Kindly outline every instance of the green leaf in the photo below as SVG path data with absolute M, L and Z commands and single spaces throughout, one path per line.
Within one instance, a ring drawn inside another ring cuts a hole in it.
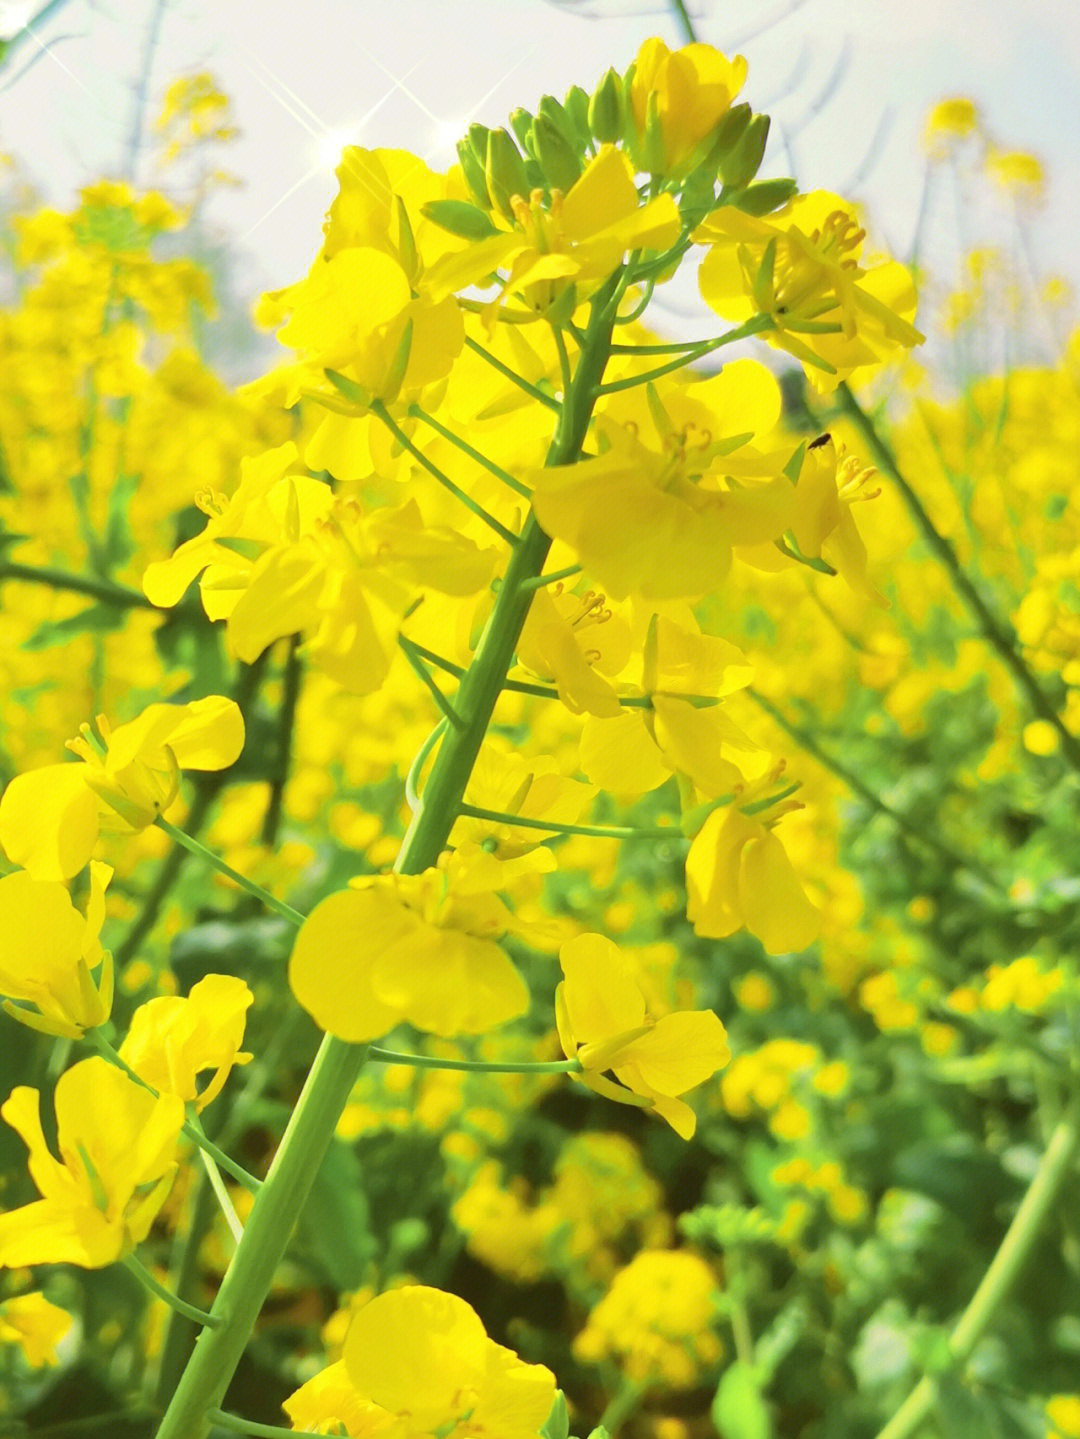
M 337 1289 L 356 1289 L 363 1281 L 368 1267 L 376 1256 L 376 1245 L 369 1226 L 369 1208 L 363 1187 L 360 1163 L 356 1153 L 344 1142 L 334 1139 L 321 1166 L 299 1222 L 297 1236 L 299 1249 L 307 1252 L 322 1269 L 330 1283 Z
M 721 1439 L 772 1439 L 773 1429 L 768 1407 L 762 1395 L 756 1367 L 744 1361 L 737 1360 L 728 1367 L 722 1377 L 711 1407 L 711 1415 Z

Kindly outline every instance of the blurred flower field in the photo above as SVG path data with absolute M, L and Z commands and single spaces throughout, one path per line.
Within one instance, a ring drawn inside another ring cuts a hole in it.
M 0 996 L 0 1432 L 70 1438 L 304 1433 L 394 1439 L 1080 1439 L 1080 997 L 1075 956 L 1080 937 L 1080 336 L 1067 283 L 1027 263 L 1045 181 L 1038 157 L 1008 150 L 965 97 L 945 97 L 926 119 L 924 228 L 947 222 L 947 187 L 979 194 L 1012 241 L 956 233 L 952 274 L 885 251 L 858 199 L 759 175 L 769 130 L 744 60 L 712 49 L 677 2 L 678 45 L 651 38 L 561 98 L 524 95 L 502 130 L 473 124 L 444 172 L 404 150 L 346 148 L 309 272 L 260 297 L 209 271 L 204 201 L 229 175 L 232 106 L 210 73 L 179 76 L 158 99 L 159 190 L 91 177 L 72 209 L 51 209 L 34 193 L 31 155 L 5 155 L 0 194 Z M 714 338 L 682 341 L 649 305 L 682 268 Z M 234 385 L 216 334 L 236 332 L 260 376 Z

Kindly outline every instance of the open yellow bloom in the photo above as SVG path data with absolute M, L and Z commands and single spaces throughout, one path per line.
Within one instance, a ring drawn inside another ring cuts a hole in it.
M 917 305 L 911 272 L 894 260 L 866 269 L 859 263 L 864 235 L 850 204 L 831 192 L 817 191 L 793 198 L 783 209 L 765 219 L 750 216 L 729 205 L 715 210 L 695 232 L 694 239 L 711 247 L 698 272 L 701 294 L 714 311 L 728 320 L 744 321 L 756 314 L 769 315 L 774 325 L 762 338 L 802 359 L 809 380 L 820 391 L 830 391 L 855 370 L 894 359 L 925 338 L 910 323 Z M 820 332 L 817 326 L 836 324 L 836 331 Z
M 715 1333 L 717 1277 L 706 1261 L 689 1250 L 642 1250 L 615 1277 L 606 1295 L 593 1307 L 585 1327 L 575 1339 L 574 1352 L 582 1359 L 596 1361 L 614 1357 L 630 1381 L 688 1387 L 698 1380 L 703 1369 L 714 1363 L 722 1351 Z
M 40 1291 L 14 1296 L 0 1304 L 0 1344 L 19 1343 L 30 1367 L 39 1367 L 58 1364 L 57 1346 L 72 1327 L 72 1316 L 65 1310 L 51 1303 Z
M 200 1113 L 221 1091 L 234 1065 L 249 1063 L 253 1055 L 239 1051 L 244 1032 L 246 1011 L 254 999 L 249 987 L 236 976 L 211 974 L 195 984 L 187 997 L 163 996 L 149 1000 L 136 1010 L 119 1054 L 132 1070 L 160 1094 L 176 1094 L 184 1103 L 193 1102 Z M 198 1074 L 207 1068 L 215 1071 L 208 1085 L 200 1092 L 197 1085 Z
M 748 62 L 740 55 L 730 60 L 709 44 L 692 43 L 672 53 L 662 39 L 652 38 L 643 43 L 632 68 L 629 90 L 630 105 L 637 136 L 636 151 L 643 148 L 651 108 L 655 113 L 663 143 L 663 175 L 674 176 L 689 173 L 701 159 L 716 128 L 745 82 Z
M 516 228 L 487 237 L 435 263 L 425 277 L 434 298 L 445 296 L 479 283 L 496 270 L 509 270 L 500 295 L 488 312 L 491 322 L 507 293 L 519 297 L 529 309 L 541 314 L 574 282 L 579 302 L 600 286 L 632 249 L 663 249 L 675 242 L 681 227 L 675 200 L 667 193 L 641 205 L 630 160 L 613 146 L 605 144 L 566 194 L 554 190 L 549 208 L 544 208 L 542 191 L 513 199 Z
M 296 633 L 305 637 L 304 656 L 352 693 L 365 694 L 379 688 L 388 673 L 402 616 L 427 589 L 458 595 L 474 595 L 488 584 L 496 561 L 495 547 L 483 548 L 445 527 L 426 524 L 415 499 L 366 513 L 357 501 L 336 496 L 328 484 L 306 475 L 289 473 L 298 455 L 292 443 L 242 464 L 242 481 L 231 501 L 215 494 L 200 500 L 210 519 L 203 533 L 179 547 L 171 559 L 148 566 L 143 589 L 155 605 L 174 605 L 201 570 L 203 604 L 211 619 L 227 619 L 229 648 L 245 663 L 252 663 L 272 641 Z
M 520 927 L 498 893 L 522 865 L 532 869 L 554 867 L 551 852 L 541 848 L 515 861 L 500 861 L 471 844 L 465 844 L 419 875 L 394 874 L 353 880 L 353 888 L 330 895 L 315 907 L 299 931 L 289 965 L 289 981 L 296 999 L 325 1031 L 355 1044 L 376 1039 L 403 1021 L 440 1036 L 484 1033 L 526 1012 L 529 1000 L 528 987 L 496 940 L 508 930 Z
M 821 914 L 808 899 L 781 842 L 761 818 L 746 814 L 734 804 L 711 812 L 691 845 L 686 861 L 687 915 L 698 935 L 721 939 L 744 927 L 760 939 L 767 953 L 776 954 L 802 951 L 818 937 Z M 776 769 L 739 796 L 743 804 L 777 777 Z
M 391 1431 L 396 1439 L 424 1439 L 437 1434 L 442 1439 L 535 1439 L 555 1400 L 555 1376 L 542 1365 L 524 1363 L 511 1351 L 489 1339 L 476 1312 L 461 1298 L 426 1286 L 410 1285 L 377 1296 L 353 1315 L 345 1340 L 343 1359 L 294 1393 L 284 1406 L 293 1423 L 312 1428 L 338 1422 L 356 1439 Z
M 731 1059 L 724 1026 L 713 1011 L 674 1012 L 656 1020 L 650 1016 L 632 964 L 613 942 L 598 934 L 582 934 L 561 946 L 560 961 L 565 978 L 556 991 L 556 1022 L 565 1054 L 583 1064 L 583 1083 L 606 1097 L 655 1110 L 684 1140 L 692 1137 L 697 1123 L 694 1111 L 677 1096 L 705 1081 Z M 608 1069 L 620 1080 L 619 1086 L 603 1076 Z
M 0 843 L 10 860 L 24 867 L 34 879 L 70 879 L 88 863 L 101 828 L 128 834 L 148 826 L 172 804 L 178 792 L 180 770 L 216 771 L 229 767 L 238 758 L 244 743 L 244 724 L 238 705 L 225 697 L 211 696 L 182 705 L 152 704 L 132 721 L 113 729 L 103 715 L 96 720 L 101 743 L 92 739 L 87 725 L 81 738 L 67 742 L 81 763 L 48 766 L 14 777 L 0 799 Z
M 754 673 L 743 652 L 727 641 L 686 628 L 665 617 L 654 615 L 648 630 L 641 681 L 634 691 L 651 699 L 651 707 L 625 707 L 613 718 L 588 717 L 582 730 L 580 756 L 582 769 L 591 781 L 618 795 L 638 795 L 658 786 L 674 773 L 688 776 L 702 796 L 716 799 L 742 781 L 741 773 L 724 754 L 727 749 L 750 751 L 757 747 L 726 714 L 720 703 L 700 707 L 691 702 L 692 696 L 719 699 L 749 684 Z
M 111 1011 L 113 985 L 112 956 L 100 946 L 99 935 L 105 916 L 104 892 L 113 870 L 94 860 L 90 866 L 90 889 L 86 918 L 73 906 L 66 887 L 57 881 L 34 879 L 23 870 L 0 880 L 0 991 L 5 997 L 3 1010 L 31 1027 L 56 1036 L 81 1038 L 84 1031 L 104 1023 Z M 90 971 L 101 965 L 101 977 L 96 985 Z M 31 1011 L 11 1003 L 18 1000 L 36 1006 Z
M 55 1103 L 60 1161 L 50 1152 L 41 1127 L 38 1090 L 24 1086 L 16 1087 L 0 1110 L 5 1121 L 20 1134 L 30 1151 L 29 1170 L 43 1198 L 0 1215 L 0 1267 L 16 1267 L 65 1262 L 95 1269 L 117 1261 L 144 1239 L 165 1199 L 177 1169 L 173 1151 L 184 1120 L 183 1101 L 174 1095 L 154 1096 L 103 1058 L 96 1057 L 80 1062 L 62 1074 L 56 1084 Z
M 714 431 L 684 426 L 663 435 L 663 452 L 652 450 L 609 414 L 598 415 L 594 423 L 601 453 L 574 464 L 530 470 L 523 476 L 533 487 L 533 509 L 546 532 L 570 546 L 590 575 L 619 601 L 633 595 L 649 600 L 695 598 L 719 588 L 730 567 L 733 545 L 766 543 L 780 537 L 790 525 L 795 503 L 794 489 L 781 471 L 790 455 L 764 456 L 744 445 L 750 433 L 719 438 L 721 422 L 734 431 L 743 423 L 737 409 L 725 407 Z M 748 372 L 737 370 L 738 383 L 714 388 L 731 393 L 740 388 Z M 744 477 L 747 483 L 731 483 L 728 477 Z

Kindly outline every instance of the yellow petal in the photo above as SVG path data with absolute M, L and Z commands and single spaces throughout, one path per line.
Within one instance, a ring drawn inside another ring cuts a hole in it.
M 463 1416 L 483 1378 L 488 1340 L 480 1319 L 463 1299 L 427 1286 L 406 1286 L 375 1297 L 352 1318 L 342 1354 L 350 1378 L 359 1394 L 395 1414 L 408 1413 L 412 1433 L 428 1433 Z
M 376 996 L 417 1028 L 443 1036 L 484 1033 L 525 1013 L 529 1004 L 528 986 L 506 953 L 492 940 L 456 930 L 419 923 L 413 931 L 378 954 L 373 961 L 371 984 Z
M 243 749 L 245 724 L 236 702 L 222 696 L 213 695 L 184 705 L 152 704 L 134 720 L 113 730 L 108 743 L 108 768 L 120 771 L 130 763 L 143 762 L 156 767 L 166 746 L 171 749 L 180 768 L 207 771 L 221 770 L 233 764 Z
M 639 1027 L 645 1022 L 646 1007 L 632 963 L 612 941 L 599 934 L 586 933 L 566 942 L 560 949 L 560 962 L 565 978 L 562 988 L 565 1013 L 577 1044 L 596 1044 Z
M 653 1090 L 664 1095 L 679 1095 L 705 1081 L 731 1060 L 726 1031 L 718 1016 L 713 1011 L 680 1011 L 663 1016 L 648 1034 L 630 1044 L 624 1052 L 626 1064 L 633 1066 L 644 1081 Z M 621 1067 L 614 1072 L 622 1079 Z
M 739 894 L 747 928 L 760 939 L 768 954 L 796 953 L 808 947 L 820 934 L 821 914 L 807 897 L 779 838 L 770 831 L 764 831 L 760 836 L 749 840 L 743 849 L 739 889 Z
M 38 879 L 65 880 L 74 877 L 89 860 L 99 832 L 99 802 L 85 782 L 86 766 L 81 763 L 48 766 L 14 777 L 0 799 L 0 844 L 10 860 Z
M 378 1039 L 401 1020 L 400 1010 L 378 999 L 371 986 L 371 970 L 377 952 L 417 929 L 421 922 L 390 895 L 374 889 L 360 891 L 346 890 L 330 895 L 313 909 L 298 934 L 289 963 L 288 978 L 295 998 L 324 1031 L 348 1042 L 359 1043 Z
M 671 772 L 639 715 L 635 711 L 624 710 L 619 716 L 611 719 L 587 718 L 582 730 L 579 755 L 581 769 L 591 782 L 617 795 L 637 796 L 657 787 L 670 777 Z

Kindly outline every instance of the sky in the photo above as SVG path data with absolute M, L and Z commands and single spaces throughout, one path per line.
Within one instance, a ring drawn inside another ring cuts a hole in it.
M 143 113 L 151 120 L 170 79 L 208 68 L 233 99 L 242 137 L 221 158 L 244 185 L 215 196 L 211 217 L 241 248 L 251 291 L 287 284 L 303 275 L 318 249 L 322 217 L 335 191 L 333 166 L 343 143 L 409 148 L 439 169 L 453 163 L 453 142 L 471 119 L 498 126 L 515 105 L 531 107 L 545 91 L 560 95 L 574 82 L 590 90 L 610 64 L 624 70 L 645 37 L 660 33 L 674 48 L 682 38 L 669 6 L 642 0 L 311 0 L 216 0 L 52 0 L 0 72 L 0 147 L 17 156 L 52 203 L 69 204 L 80 184 L 126 167 L 139 78 L 151 53 Z M 910 252 L 924 184 L 923 124 L 929 106 L 947 96 L 968 95 L 998 146 L 1037 153 L 1048 173 L 1048 194 L 1030 229 L 1031 257 L 1039 273 L 1060 272 L 1080 289 L 1080 261 L 1074 237 L 1080 214 L 1080 11 L 1074 0 L 895 0 L 690 0 L 700 38 L 750 61 L 744 98 L 774 117 L 764 174 L 795 174 L 802 189 L 828 188 L 866 203 L 875 237 L 902 258 Z M 1006 223 L 1007 212 L 971 214 L 968 198 L 939 183 L 922 253 L 945 264 L 960 235 L 969 244 Z M 43 7 L 43 1 L 0 0 L 0 36 Z M 142 155 L 135 176 L 144 185 L 161 181 Z M 675 297 L 675 308 L 692 306 L 692 298 Z

